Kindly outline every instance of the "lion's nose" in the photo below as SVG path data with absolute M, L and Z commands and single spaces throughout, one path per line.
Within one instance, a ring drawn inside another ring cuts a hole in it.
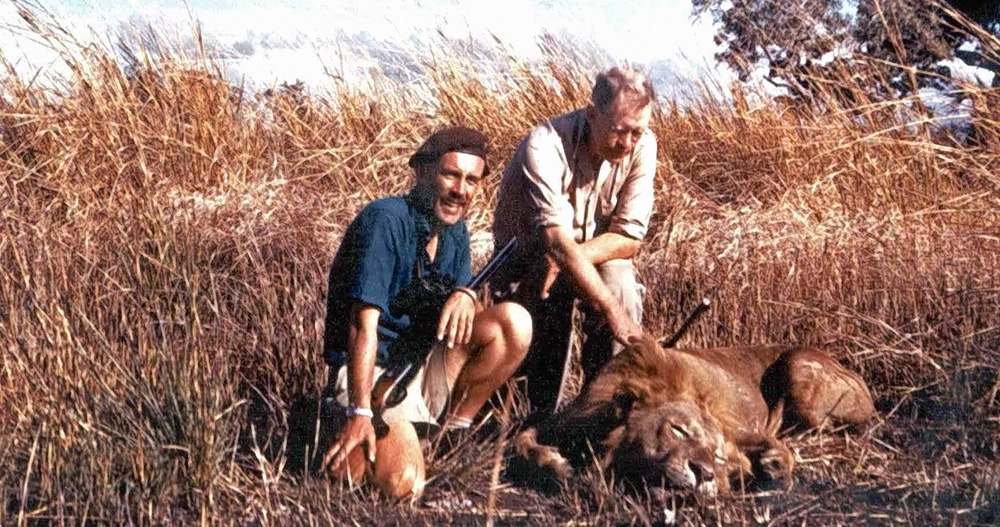
M 715 476 L 714 469 L 710 466 L 699 461 L 690 460 L 688 464 L 691 470 L 695 475 L 698 482 L 710 482 L 714 480 Z

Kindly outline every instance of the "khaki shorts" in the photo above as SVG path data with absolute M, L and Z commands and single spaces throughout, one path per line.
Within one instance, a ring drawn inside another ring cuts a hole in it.
M 440 424 L 439 420 L 447 409 L 452 386 L 448 382 L 445 365 L 446 348 L 436 345 L 408 386 L 405 397 L 401 403 L 384 411 L 381 417 L 387 422 L 404 420 L 415 424 L 436 427 Z M 348 406 L 349 400 L 347 368 L 345 364 L 335 371 L 331 371 L 328 385 L 337 404 L 344 409 Z M 375 381 L 379 378 L 385 369 L 379 366 L 375 366 Z

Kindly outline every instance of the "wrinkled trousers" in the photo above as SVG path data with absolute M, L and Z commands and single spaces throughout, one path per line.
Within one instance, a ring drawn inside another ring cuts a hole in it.
M 582 317 L 583 344 L 581 348 L 581 363 L 585 383 L 589 382 L 612 356 L 625 348 L 615 340 L 604 317 L 584 301 L 578 301 L 578 296 L 567 280 L 561 276 L 551 288 L 549 298 L 542 300 L 537 297 L 521 300 L 532 316 L 534 330 L 531 348 L 520 370 L 527 380 L 527 392 L 533 411 L 551 413 L 564 403 L 560 398 L 572 358 L 573 322 L 575 307 L 579 307 Z M 645 289 L 637 280 L 635 268 L 631 260 L 617 259 L 595 266 L 603 281 L 628 314 L 637 324 L 641 324 Z

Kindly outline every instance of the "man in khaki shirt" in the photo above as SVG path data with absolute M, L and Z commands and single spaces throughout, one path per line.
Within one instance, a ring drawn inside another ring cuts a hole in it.
M 653 182 L 656 164 L 656 139 L 648 128 L 655 96 L 647 76 L 634 71 L 615 68 L 597 75 L 589 106 L 554 118 L 535 128 L 522 142 L 502 174 L 493 229 L 496 246 L 501 247 L 514 235 L 520 240 L 517 253 L 494 283 L 498 295 L 515 298 L 527 306 L 533 317 L 535 337 L 523 370 L 528 373 L 528 394 L 535 409 L 553 411 L 558 405 L 571 338 L 573 305 L 578 297 L 582 302 L 586 338 L 582 352 L 582 364 L 587 381 L 631 337 L 641 335 L 643 287 L 637 282 L 632 261 L 647 231 L 653 203 Z

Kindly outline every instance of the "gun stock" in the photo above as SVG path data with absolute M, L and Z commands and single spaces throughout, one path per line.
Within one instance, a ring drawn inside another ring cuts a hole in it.
M 405 399 L 407 386 L 417 374 L 422 362 L 430 351 L 429 348 L 417 358 L 388 367 L 376 380 L 373 387 L 372 396 L 373 405 L 377 406 L 377 411 L 396 406 Z M 517 245 L 517 239 L 515 236 L 505 244 L 470 282 L 468 287 L 477 292 L 502 266 L 510 257 Z

